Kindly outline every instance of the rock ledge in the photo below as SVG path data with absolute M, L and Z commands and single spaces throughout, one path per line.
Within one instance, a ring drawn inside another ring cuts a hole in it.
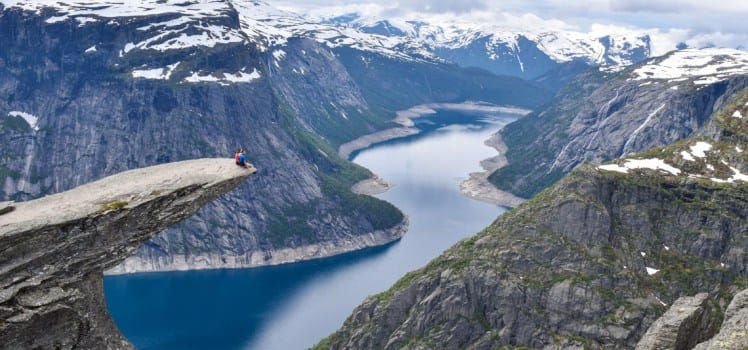
M 257 170 L 237 167 L 231 159 L 198 159 L 132 170 L 118 174 L 57 194 L 26 202 L 14 203 L 15 210 L 0 217 L 0 343 L 6 348 L 92 348 L 131 349 L 132 345 L 121 335 L 108 314 L 103 295 L 103 271 L 116 265 L 133 253 L 142 243 L 169 226 L 192 215 L 203 205 L 236 187 Z

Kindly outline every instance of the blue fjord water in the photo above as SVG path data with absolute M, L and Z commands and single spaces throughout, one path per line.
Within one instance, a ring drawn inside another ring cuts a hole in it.
M 421 134 L 376 145 L 354 155 L 355 161 L 397 185 L 379 197 L 394 204 L 410 217 L 410 229 L 401 240 L 388 245 L 325 259 L 285 265 L 258 268 L 136 274 L 106 277 L 104 285 L 108 309 L 123 334 L 139 349 L 251 349 L 274 350 L 305 349 L 337 329 L 351 312 L 365 297 L 385 290 L 407 272 L 422 266 L 458 241 L 483 229 L 506 209 L 471 199 L 459 193 L 459 184 L 470 172 L 479 171 L 479 161 L 494 155 L 496 151 L 482 144 L 491 134 L 517 117 L 513 115 L 483 115 L 442 111 L 427 118 L 417 119 L 416 126 L 425 131 Z

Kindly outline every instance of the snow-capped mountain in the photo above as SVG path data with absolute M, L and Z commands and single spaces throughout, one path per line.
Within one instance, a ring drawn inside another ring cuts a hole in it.
M 546 73 L 560 64 L 575 61 L 581 61 L 593 66 L 617 67 L 629 65 L 647 59 L 651 55 L 650 40 L 647 35 L 635 32 L 620 34 L 595 35 L 570 31 L 542 31 L 509 29 L 491 24 L 459 23 L 445 23 L 437 24 L 420 21 L 400 21 L 364 18 L 352 15 L 330 18 L 326 22 L 357 28 L 366 33 L 398 38 L 408 38 L 417 44 L 410 45 L 423 47 L 441 57 L 465 66 L 473 66 L 483 68 L 498 74 L 506 74 L 532 79 Z
M 174 0 L 112 0 L 102 1 L 84 0 L 68 3 L 51 0 L 30 1 L 18 0 L 1 0 L 0 6 L 23 9 L 46 15 L 46 24 L 61 23 L 72 18 L 80 26 L 116 23 L 123 18 L 141 18 L 147 16 L 162 16 L 164 21 L 146 24 L 140 29 L 143 35 L 122 47 L 122 56 L 142 51 L 161 52 L 236 43 L 250 43 L 262 51 L 284 46 L 291 37 L 310 38 L 332 49 L 346 47 L 399 59 L 432 62 L 452 61 L 463 67 L 479 67 L 495 73 L 533 79 L 545 74 L 566 63 L 580 61 L 593 66 L 625 66 L 648 58 L 650 54 L 650 42 L 648 36 L 636 33 L 597 36 L 573 31 L 512 30 L 489 24 L 461 23 L 427 23 L 422 21 L 384 20 L 351 15 L 317 19 L 278 9 L 264 2 L 256 0 L 218 0 L 196 1 Z M 149 72 L 132 72 L 136 76 L 166 78 L 171 70 L 162 67 L 143 67 Z M 256 75 L 255 67 L 243 67 L 233 74 L 242 82 Z M 192 80 L 209 79 L 197 72 Z

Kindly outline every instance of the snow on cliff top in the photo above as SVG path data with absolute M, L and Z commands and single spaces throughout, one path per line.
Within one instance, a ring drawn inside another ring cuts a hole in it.
M 719 48 L 708 48 L 706 49 L 687 49 L 673 52 L 660 58 L 655 58 L 633 72 L 633 79 L 638 80 L 649 80 L 647 79 L 678 81 L 694 79 L 694 84 L 700 85 L 705 84 L 711 84 L 733 76 L 748 74 L 748 52 L 733 49 Z

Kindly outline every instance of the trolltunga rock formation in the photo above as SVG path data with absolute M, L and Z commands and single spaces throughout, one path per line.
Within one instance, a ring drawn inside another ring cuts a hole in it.
M 0 342 L 3 348 L 94 348 L 127 349 L 133 348 L 120 333 L 108 314 L 103 295 L 103 271 L 116 265 L 130 255 L 144 242 L 162 230 L 191 215 L 208 202 L 232 190 L 257 170 L 236 167 L 231 159 L 198 159 L 127 171 L 57 194 L 26 202 L 12 204 L 13 208 L 0 215 Z

